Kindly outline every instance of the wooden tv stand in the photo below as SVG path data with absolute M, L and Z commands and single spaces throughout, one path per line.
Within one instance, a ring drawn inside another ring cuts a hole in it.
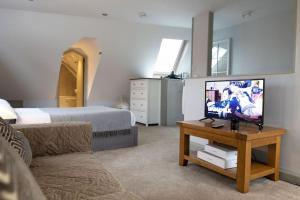
M 259 133 L 258 128 L 251 125 L 241 125 L 239 131 L 235 132 L 230 130 L 230 122 L 223 127 L 218 129 L 211 128 L 211 123 L 205 123 L 197 121 L 183 121 L 177 123 L 180 128 L 180 142 L 179 161 L 179 165 L 186 166 L 189 161 L 236 180 L 237 186 L 237 190 L 243 193 L 249 192 L 249 187 L 250 181 L 262 177 L 266 177 L 275 181 L 279 180 L 279 172 L 280 150 L 281 136 L 286 133 L 285 129 L 278 128 L 266 127 Z M 237 148 L 238 156 L 237 168 L 229 169 L 224 169 L 197 158 L 196 154 L 191 152 L 189 147 L 190 141 L 190 136 L 200 137 L 216 143 L 228 145 Z M 252 149 L 260 146 L 268 146 L 268 159 L 267 164 L 260 163 L 252 161 L 251 154 Z

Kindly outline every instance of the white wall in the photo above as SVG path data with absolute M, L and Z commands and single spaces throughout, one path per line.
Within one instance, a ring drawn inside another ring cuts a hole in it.
M 210 74 L 210 72 L 211 60 L 209 59 L 211 56 L 211 50 L 213 23 L 213 13 L 209 11 L 204 11 L 198 15 L 193 18 L 192 38 L 193 42 L 192 49 L 192 66 L 191 73 L 192 71 L 191 77 L 195 78 L 208 76 L 206 75 Z M 201 67 L 201 66 L 205 66 L 206 67 Z
M 97 44 L 97 40 L 94 38 L 82 38 L 81 40 L 72 45 L 72 48 L 78 49 L 82 53 L 86 56 L 86 61 L 85 59 L 86 66 L 84 67 L 88 68 L 85 71 L 85 85 L 86 83 L 85 92 L 85 99 L 88 99 L 92 90 L 92 88 L 98 68 L 98 66 L 101 60 L 101 53 L 99 52 L 102 52 L 100 48 Z
M 128 79 L 134 77 L 148 77 L 152 76 L 152 72 L 160 46 L 161 38 L 169 38 L 191 40 L 191 30 L 189 29 L 158 26 L 116 21 L 45 13 L 0 9 L 0 71 L 0 97 L 8 99 L 19 99 L 24 100 L 25 106 L 56 106 L 56 95 L 61 56 L 63 52 L 81 39 L 85 37 L 95 38 L 103 53 L 87 103 L 90 105 L 100 104 L 107 105 L 112 105 L 123 95 L 129 96 L 129 83 Z
M 296 24 L 296 11 L 281 12 L 251 21 L 248 21 L 238 25 L 220 30 L 214 32 L 213 40 L 215 41 L 230 38 L 232 39 L 231 74 L 235 75 L 256 74 L 267 74 L 290 73 L 294 72 L 295 58 L 295 44 L 296 32 L 295 28 Z
M 191 49 L 192 41 L 188 41 L 186 45 L 185 49 L 183 53 L 182 58 L 179 63 L 178 67 L 175 73 L 177 74 L 188 73 L 190 76 L 191 72 Z
M 281 170 L 283 171 L 300 177 L 300 158 L 299 154 L 300 150 L 300 131 L 299 127 L 300 117 L 300 108 L 299 104 L 300 96 L 300 90 L 299 86 L 300 80 L 300 28 L 299 24 L 297 28 L 296 55 L 296 65 L 294 74 L 263 76 L 252 76 L 256 78 L 261 77 L 266 78 L 266 89 L 265 93 L 266 97 L 265 102 L 265 124 L 277 127 L 282 127 L 287 129 L 287 135 L 284 136 L 282 141 L 281 164 Z M 204 90 L 205 92 L 204 84 L 206 80 L 216 80 L 216 78 L 204 78 L 202 79 L 192 79 L 186 80 L 184 91 L 184 102 L 183 109 L 185 116 L 185 120 L 192 120 L 202 118 L 204 114 Z M 298 4 L 298 23 L 300 19 L 300 4 Z M 232 77 L 232 79 L 243 78 L 253 78 L 251 77 L 240 77 Z M 228 79 L 227 77 L 222 79 Z

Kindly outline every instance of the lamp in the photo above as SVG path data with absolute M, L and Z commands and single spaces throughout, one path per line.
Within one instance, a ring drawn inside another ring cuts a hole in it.
M 126 96 L 121 96 L 119 101 L 117 105 L 116 104 L 116 108 L 120 109 L 129 110 L 129 105 L 126 101 Z

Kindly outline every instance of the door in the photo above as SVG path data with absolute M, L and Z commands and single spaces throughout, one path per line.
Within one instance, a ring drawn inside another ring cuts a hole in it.
M 84 65 L 85 63 L 84 56 L 77 52 L 72 50 L 65 52 L 63 57 L 61 65 L 59 78 L 58 95 L 58 107 L 83 107 L 84 105 Z

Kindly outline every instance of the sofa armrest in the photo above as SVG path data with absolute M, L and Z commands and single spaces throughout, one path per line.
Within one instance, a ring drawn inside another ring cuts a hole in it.
M 28 139 L 30 143 L 32 150 L 33 157 L 42 156 L 57 155 L 76 152 L 85 152 L 91 150 L 92 130 L 91 124 L 87 122 L 60 122 L 56 123 L 44 124 L 20 125 L 13 125 L 16 130 L 22 131 Z

